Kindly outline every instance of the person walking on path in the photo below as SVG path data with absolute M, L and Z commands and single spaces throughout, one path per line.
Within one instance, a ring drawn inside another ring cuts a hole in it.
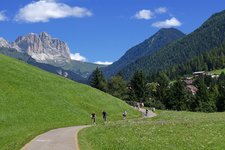
M 95 125 L 96 123 L 96 114 L 94 112 L 91 114 L 92 124 Z
M 107 119 L 107 115 L 106 111 L 104 111 L 102 112 L 104 123 L 106 123 Z
M 137 103 L 137 107 L 139 111 L 140 109 L 140 103 Z
M 123 113 L 123 119 L 125 120 L 127 116 L 127 112 L 125 110 Z
M 146 109 L 146 116 L 148 116 L 148 111 L 150 110 Z
M 155 112 L 155 107 L 153 107 L 152 110 L 152 112 Z

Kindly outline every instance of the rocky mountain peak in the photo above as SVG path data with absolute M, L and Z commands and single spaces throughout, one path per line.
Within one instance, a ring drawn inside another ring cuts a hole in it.
M 10 45 L 4 38 L 0 37 L 0 47 L 3 47 L 10 48 Z
M 70 61 L 70 50 L 66 43 L 58 39 L 54 38 L 52 38 L 52 36 L 45 32 L 41 32 L 39 35 L 34 33 L 30 33 L 24 36 L 21 36 L 16 39 L 11 46 L 11 47 L 16 49 L 21 52 L 27 53 L 29 55 L 37 61 L 42 63 L 57 62 L 66 62 Z
M 41 32 L 39 36 L 40 38 L 40 39 L 44 40 L 47 39 L 51 39 L 52 38 L 51 35 L 50 35 L 46 32 Z
M 30 41 L 34 42 L 33 41 L 38 39 L 38 38 L 37 34 L 33 33 L 30 33 L 24 36 L 19 36 L 15 41 L 15 43 L 19 43 L 19 42 L 23 41 L 32 42 Z

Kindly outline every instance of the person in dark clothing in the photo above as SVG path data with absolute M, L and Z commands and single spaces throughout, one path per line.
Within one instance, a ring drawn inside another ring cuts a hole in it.
M 94 124 L 95 126 L 96 122 L 96 114 L 94 112 L 91 114 L 92 124 Z
M 106 123 L 107 119 L 107 114 L 104 110 L 102 113 L 104 122 Z
M 127 112 L 125 110 L 122 115 L 124 120 L 125 120 L 127 116 Z
M 146 116 L 148 116 L 148 109 L 146 109 Z

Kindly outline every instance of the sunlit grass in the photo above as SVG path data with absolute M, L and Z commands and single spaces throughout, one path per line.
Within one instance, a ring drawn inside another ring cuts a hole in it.
M 108 112 L 110 120 L 116 120 L 121 119 L 121 115 L 124 110 L 128 111 L 131 117 L 138 117 L 140 114 L 123 102 L 107 94 L 85 85 L 76 83 L 70 80 L 64 78 L 41 70 L 14 59 L 1 55 L 0 56 L 0 134 L 0 150 L 17 150 L 36 136 L 41 133 L 50 129 L 68 126 L 90 124 L 91 120 L 90 115 L 94 110 L 97 114 L 97 123 L 102 123 L 101 112 L 104 110 Z
M 82 130 L 79 135 L 81 149 L 84 150 L 88 149 L 93 150 L 136 150 L 145 150 L 150 149 L 158 150 L 162 150 L 188 149 L 186 150 L 195 149 L 220 149 L 224 149 L 225 145 L 225 113 L 213 113 L 209 114 L 203 113 L 181 112 L 165 111 L 160 111 L 157 117 L 150 119 L 133 120 L 122 122 L 124 121 L 94 127 Z
M 213 73 L 215 73 L 213 74 L 220 75 L 223 71 L 225 74 L 225 69 L 217 69 L 219 70 L 214 70 L 210 72 Z

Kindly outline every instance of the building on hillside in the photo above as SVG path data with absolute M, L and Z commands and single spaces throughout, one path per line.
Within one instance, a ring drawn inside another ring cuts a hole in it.
M 190 92 L 193 94 L 191 95 L 195 95 L 197 93 L 198 89 L 198 88 L 193 85 L 186 85 L 186 89 Z
M 202 76 L 206 75 L 206 72 L 204 71 L 196 71 L 198 72 L 193 72 L 193 76 L 196 77 Z
M 213 78 L 219 78 L 219 75 L 216 75 L 214 74 L 210 76 Z
M 194 81 L 191 79 L 186 79 L 182 81 L 187 85 L 192 85 Z
M 209 72 L 207 73 L 206 74 L 206 75 L 211 77 L 212 78 L 218 78 L 220 76 Z
M 198 72 L 193 72 L 193 76 L 196 77 L 209 76 L 212 78 L 217 78 L 220 76 L 209 72 L 201 71 L 196 71 Z
M 190 78 L 185 78 L 183 81 L 185 85 L 186 90 L 192 94 L 193 95 L 195 95 L 197 93 L 198 89 L 198 88 L 193 85 L 194 81 L 194 79 Z
M 192 80 L 194 78 L 191 76 L 186 76 L 188 77 L 184 77 L 184 80 Z

